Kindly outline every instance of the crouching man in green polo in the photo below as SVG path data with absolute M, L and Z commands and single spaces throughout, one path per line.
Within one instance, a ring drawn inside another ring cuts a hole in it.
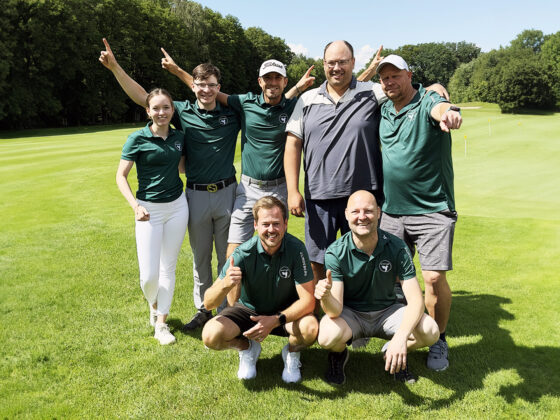
M 202 332 L 202 340 L 208 348 L 216 350 L 235 349 L 239 351 L 240 361 L 237 375 L 239 379 L 253 379 L 256 375 L 256 363 L 261 351 L 261 342 L 270 334 L 288 337 L 288 343 L 282 350 L 284 365 L 282 379 L 289 383 L 301 381 L 300 365 L 300 350 L 312 345 L 317 337 L 318 323 L 313 313 L 315 303 L 314 296 L 313 275 L 305 245 L 298 239 L 287 233 L 287 214 L 285 205 L 275 197 L 265 196 L 257 201 L 253 207 L 254 225 L 258 235 L 236 248 L 215 282 L 204 294 L 204 307 L 210 310 L 219 306 L 226 296 L 231 305 L 206 324 Z
M 370 337 L 379 337 L 389 339 L 382 349 L 385 359 L 385 370 L 395 375 L 395 379 L 412 383 L 416 378 L 408 371 L 407 352 L 414 349 L 429 346 L 438 341 L 439 331 L 436 322 L 424 312 L 424 302 L 409 249 L 401 239 L 378 228 L 380 210 L 373 195 L 366 191 L 357 191 L 349 197 L 345 215 L 351 230 L 328 247 L 325 257 L 326 278 L 318 282 L 314 296 L 319 300 L 326 315 L 321 319 L 318 343 L 329 352 L 326 378 L 329 383 L 342 384 L 346 381 L 344 369 L 349 357 L 347 346 L 353 340 Z M 397 303 L 394 287 L 396 281 L 401 283 L 408 305 Z

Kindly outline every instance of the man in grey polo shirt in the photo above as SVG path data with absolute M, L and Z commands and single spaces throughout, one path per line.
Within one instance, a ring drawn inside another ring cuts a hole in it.
M 324 69 L 327 80 L 319 88 L 310 90 L 301 96 L 287 125 L 288 135 L 285 148 L 284 165 L 288 190 L 288 206 L 291 214 L 300 217 L 305 213 L 305 241 L 312 265 L 315 281 L 325 277 L 324 264 L 325 249 L 335 240 L 339 230 L 343 234 L 350 230 L 343 213 L 349 196 L 356 190 L 372 191 L 379 203 L 383 203 L 381 160 L 378 135 L 380 103 L 387 100 L 380 85 L 376 83 L 358 81 L 352 74 L 355 62 L 352 45 L 345 41 L 336 41 L 326 45 L 324 53 Z M 299 176 L 302 149 L 304 154 L 305 188 L 305 202 L 299 191 Z
M 286 136 L 285 127 L 297 101 L 297 95 L 313 84 L 314 77 L 310 76 L 312 66 L 285 96 L 283 92 L 288 82 L 285 65 L 279 61 L 271 59 L 262 63 L 258 73 L 258 83 L 262 90 L 260 96 L 252 93 L 229 95 L 219 91 L 217 101 L 230 108 L 238 114 L 241 121 L 242 169 L 241 181 L 237 188 L 235 202 L 230 224 L 227 255 L 229 256 L 237 246 L 251 238 L 254 233 L 252 208 L 256 201 L 263 196 L 275 196 L 285 203 L 287 199 L 287 190 L 284 174 L 283 159 Z M 162 67 L 179 78 L 190 87 L 192 83 L 192 76 L 179 67 L 168 53 L 163 49 Z

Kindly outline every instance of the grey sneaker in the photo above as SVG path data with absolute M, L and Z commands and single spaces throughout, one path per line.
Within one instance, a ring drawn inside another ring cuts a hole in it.
M 282 374 L 282 378 L 284 382 L 289 383 L 298 383 L 301 379 L 301 374 L 300 369 L 301 365 L 300 358 L 300 352 L 289 352 L 289 345 L 287 344 L 282 350 L 282 356 L 284 363 L 284 368 Z
M 161 345 L 166 345 L 170 344 L 175 343 L 176 339 L 170 331 L 169 326 L 165 323 L 156 323 L 155 328 L 154 338 L 158 340 Z
M 237 375 L 239 379 L 247 380 L 256 377 L 256 364 L 261 352 L 261 346 L 259 342 L 253 340 L 249 340 L 249 347 L 247 350 L 239 351 L 239 356 L 240 360 Z
M 182 331 L 191 331 L 204 326 L 212 317 L 212 312 L 204 310 L 198 310 L 197 312 L 189 322 L 182 327 Z
M 427 359 L 427 368 L 437 371 L 442 371 L 448 368 L 449 364 L 448 357 L 448 343 L 438 338 L 438 341 L 429 348 L 429 353 Z

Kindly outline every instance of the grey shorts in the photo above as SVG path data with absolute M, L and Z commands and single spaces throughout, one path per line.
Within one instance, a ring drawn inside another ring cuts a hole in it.
M 457 213 L 445 209 L 444 211 L 419 215 L 395 215 L 384 213 L 381 221 L 380 228 L 404 240 L 414 256 L 415 247 L 418 252 L 420 264 L 423 270 L 442 271 L 452 270 L 452 249 L 455 226 L 457 219 Z
M 352 340 L 369 337 L 377 337 L 387 339 L 392 338 L 402 323 L 404 312 L 406 306 L 400 303 L 396 303 L 382 310 L 369 312 L 362 312 L 354 310 L 344 305 L 343 310 L 340 316 L 348 325 L 352 332 Z
M 286 205 L 287 201 L 287 186 L 284 178 L 280 178 L 272 181 L 259 181 L 242 174 L 241 181 L 237 187 L 233 212 L 231 216 L 228 238 L 228 243 L 233 243 L 240 244 L 245 242 L 253 236 L 254 232 L 254 220 L 252 212 L 253 207 L 257 200 L 265 196 L 273 196 L 279 199 Z

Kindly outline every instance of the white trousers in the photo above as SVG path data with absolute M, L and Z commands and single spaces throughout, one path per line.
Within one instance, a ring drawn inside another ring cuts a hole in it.
M 157 302 L 157 315 L 168 315 L 171 306 L 175 285 L 175 276 L 176 264 L 186 232 L 189 214 L 187 200 L 183 192 L 178 199 L 168 203 L 156 203 L 137 200 L 150 214 L 150 219 L 146 221 L 136 221 L 136 238 L 140 277 L 140 285 L 145 297 L 151 306 Z

